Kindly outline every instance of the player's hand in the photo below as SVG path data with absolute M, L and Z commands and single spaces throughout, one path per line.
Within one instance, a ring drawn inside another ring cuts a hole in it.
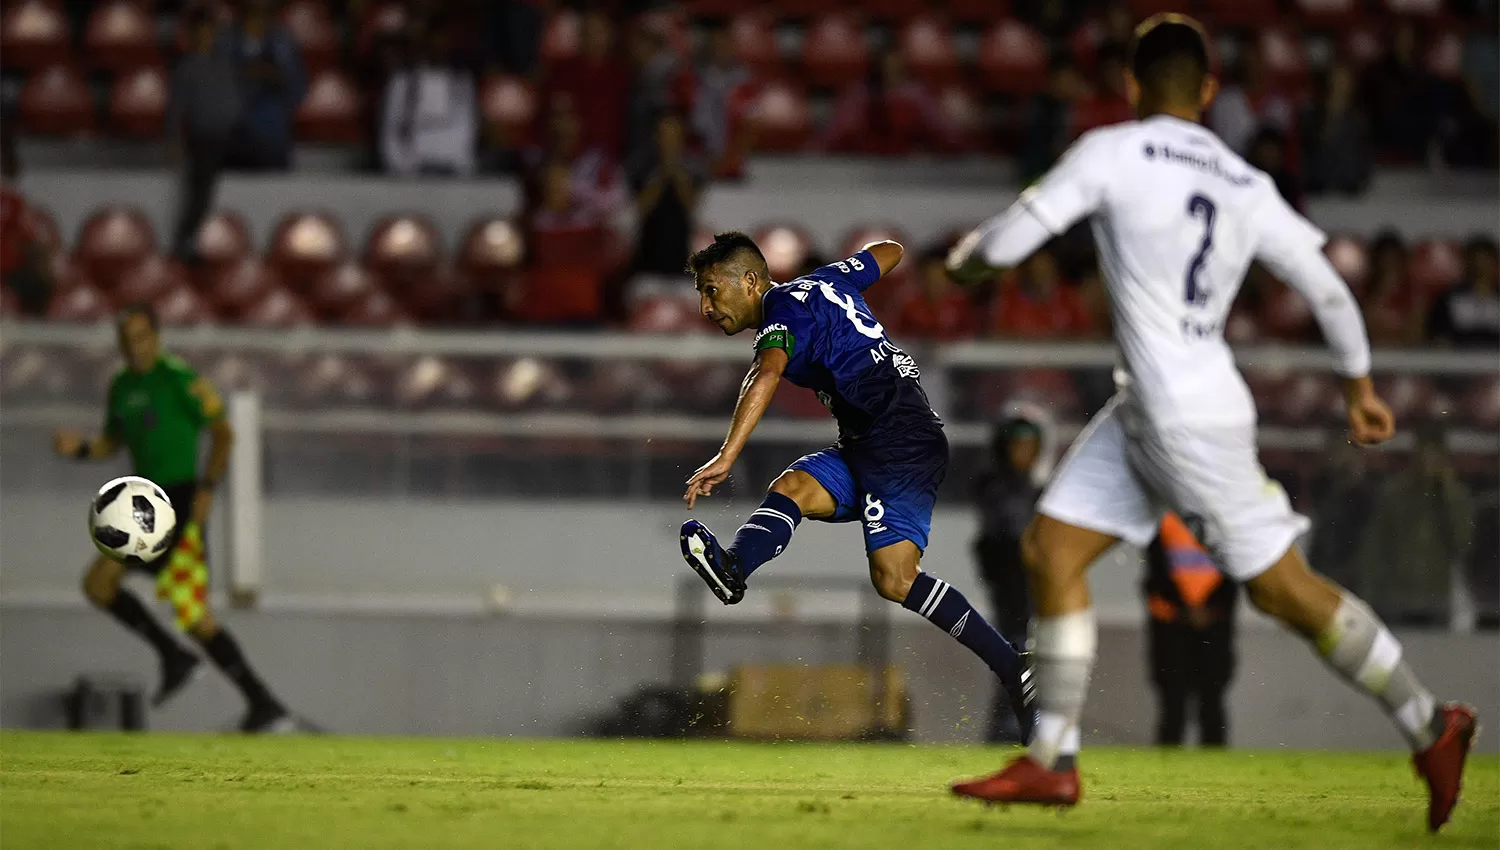
M 61 457 L 69 459 L 75 459 L 78 452 L 82 447 L 84 438 L 80 432 L 70 429 L 58 429 L 53 436 L 53 444 L 55 452 Z
M 698 497 L 711 495 L 713 487 L 727 479 L 735 459 L 721 451 L 708 462 L 698 468 L 687 481 L 687 490 L 684 496 L 688 509 L 692 510 Z
M 199 488 L 195 494 L 192 506 L 190 521 L 201 528 L 205 523 L 211 511 L 213 500 L 213 491 L 205 488 Z
M 983 282 L 994 276 L 994 269 L 985 264 L 975 250 L 982 234 L 976 230 L 969 233 L 952 248 L 948 254 L 945 265 L 948 274 L 953 281 L 961 285 L 975 285 Z
M 1344 388 L 1350 439 L 1354 444 L 1364 446 L 1379 444 L 1391 438 L 1395 431 L 1395 422 L 1393 413 L 1375 391 L 1371 379 L 1367 377 L 1345 380 Z

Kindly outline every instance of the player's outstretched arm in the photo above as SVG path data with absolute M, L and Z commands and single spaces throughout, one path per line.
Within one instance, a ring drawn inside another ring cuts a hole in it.
M 947 259 L 947 266 L 950 276 L 960 284 L 978 283 L 990 278 L 996 271 L 1016 267 L 1053 237 L 1052 233 L 1024 202 L 1018 201 L 1005 212 L 989 220 L 964 237 L 950 252 Z
M 766 348 L 759 352 L 743 383 L 730 428 L 720 451 L 689 478 L 684 498 L 690 510 L 694 505 L 697 497 L 711 495 L 713 487 L 726 479 L 735 461 L 746 445 L 750 436 L 768 407 L 788 362 L 786 350 L 778 348 Z
M 904 249 L 901 244 L 892 240 L 883 240 L 865 245 L 862 250 L 867 251 L 874 257 L 878 265 L 881 277 L 885 276 L 895 269 L 904 256 Z
M 58 456 L 69 459 L 88 460 L 103 459 L 114 455 L 120 448 L 119 441 L 107 433 L 85 438 L 80 432 L 70 429 L 62 429 L 55 432 L 53 436 L 54 450 Z

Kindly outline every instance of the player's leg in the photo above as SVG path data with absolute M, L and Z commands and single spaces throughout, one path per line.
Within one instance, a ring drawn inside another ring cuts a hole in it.
M 143 639 L 156 652 L 160 663 L 161 675 L 158 687 L 152 698 L 153 705 L 160 706 L 181 690 L 191 679 L 198 662 L 197 657 L 185 649 L 149 611 L 137 596 L 122 584 L 126 569 L 125 565 L 101 555 L 92 562 L 83 579 L 83 593 L 90 602 L 107 613 L 123 626 Z
M 1309 640 L 1325 662 L 1350 684 L 1372 696 L 1389 715 L 1413 748 L 1415 765 L 1430 787 L 1429 828 L 1435 831 L 1445 823 L 1457 801 L 1464 764 L 1477 727 L 1473 710 L 1461 705 L 1439 705 L 1433 695 L 1422 685 L 1405 659 L 1402 646 L 1372 610 L 1357 597 L 1310 570 L 1298 549 L 1292 547 L 1270 567 L 1245 583 L 1252 603 Z
M 1226 691 L 1231 680 L 1235 663 L 1233 641 L 1233 611 L 1224 617 L 1195 632 L 1194 649 L 1196 654 L 1194 688 L 1197 692 L 1200 745 L 1210 747 L 1224 747 L 1227 743 L 1227 714 L 1225 706 Z
M 1153 618 L 1148 625 L 1148 654 L 1151 662 L 1153 684 L 1157 687 L 1158 715 L 1156 742 L 1158 746 L 1180 746 L 1184 740 L 1188 691 L 1183 664 L 1183 630 L 1180 623 L 1159 621 Z
M 831 448 L 800 458 L 771 485 L 764 500 L 746 520 L 727 547 L 721 545 L 714 533 L 698 520 L 689 520 L 681 527 L 680 538 L 684 559 L 725 604 L 735 604 L 743 598 L 747 579 L 757 568 L 784 552 L 802 519 L 844 521 L 853 520 L 853 478 L 839 449 Z

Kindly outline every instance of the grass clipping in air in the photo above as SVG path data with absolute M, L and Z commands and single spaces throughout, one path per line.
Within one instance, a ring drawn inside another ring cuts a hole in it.
M 1309 848 L 1495 848 L 1500 842 L 1500 758 L 1471 757 L 1463 801 L 1440 839 L 1425 836 L 1425 794 L 1403 754 L 1154 751 L 1094 748 L 1084 751 L 1084 805 L 1065 813 L 1018 806 L 989 808 L 949 796 L 948 782 L 997 769 L 1014 752 L 1007 748 L 942 746 L 270 737 L 33 733 L 0 733 L 0 845 L 7 850 L 38 848 L 592 848 L 792 850 L 796 848 L 1028 848 Z

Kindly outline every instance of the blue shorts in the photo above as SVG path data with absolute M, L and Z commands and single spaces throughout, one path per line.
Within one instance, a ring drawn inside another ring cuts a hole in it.
M 831 494 L 837 505 L 835 514 L 821 522 L 861 522 L 867 554 L 907 539 L 926 550 L 937 491 L 945 476 L 949 458 L 949 446 L 941 428 L 935 427 L 872 443 L 861 442 L 832 447 L 803 457 L 788 468 L 808 473 Z

